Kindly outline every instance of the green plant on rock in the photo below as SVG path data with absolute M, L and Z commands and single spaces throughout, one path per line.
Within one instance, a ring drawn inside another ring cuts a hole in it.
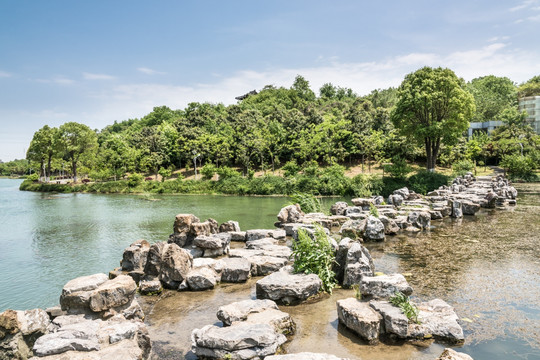
M 400 308 L 403 313 L 409 320 L 418 324 L 420 323 L 418 319 L 418 308 L 414 304 L 410 302 L 410 299 L 406 295 L 399 291 L 397 291 L 394 295 L 389 298 L 390 302 L 395 306 Z
M 370 211 L 369 209 L 370 215 L 371 215 L 377 218 L 379 218 L 379 213 L 377 207 L 372 203 L 370 203 Z
M 312 240 L 306 229 L 300 228 L 298 231 L 298 239 L 292 244 L 293 251 L 291 256 L 294 262 L 293 266 L 295 273 L 316 274 L 322 281 L 322 290 L 331 294 L 333 289 L 336 285 L 336 275 L 332 269 L 335 259 L 334 251 L 327 235 L 321 226 L 316 226 Z
M 312 194 L 304 193 L 297 193 L 299 194 L 294 194 L 290 196 L 292 204 L 299 204 L 302 210 L 306 213 L 323 212 L 322 207 L 321 201 Z

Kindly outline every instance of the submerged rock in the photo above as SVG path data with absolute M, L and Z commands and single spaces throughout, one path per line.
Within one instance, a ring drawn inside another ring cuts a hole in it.
M 257 298 L 266 299 L 270 299 L 280 303 L 289 304 L 300 302 L 318 293 L 322 286 L 322 282 L 316 274 L 294 274 L 291 266 L 286 266 L 279 271 L 269 275 L 256 282 L 256 290 Z
M 458 317 L 453 308 L 441 299 L 435 299 L 430 301 L 417 304 L 419 312 L 418 319 L 421 324 L 409 324 L 409 332 L 412 337 L 423 338 L 428 334 L 440 339 L 456 343 L 460 343 L 464 341 L 464 337 L 463 330 L 458 323 Z
M 268 309 L 280 310 L 275 302 L 271 300 L 266 299 L 264 300 L 247 300 L 236 302 L 223 306 L 219 307 L 217 314 L 217 318 L 222 321 L 225 326 L 230 326 L 234 322 L 241 321 L 245 321 L 250 314 L 258 313 L 264 311 Z
M 382 332 L 389 334 L 393 334 L 401 338 L 407 338 L 409 334 L 408 329 L 409 320 L 403 313 L 400 308 L 393 305 L 387 301 L 379 301 L 373 300 L 368 303 L 372 308 L 382 315 L 383 319 L 383 327 Z
M 372 344 L 377 343 L 380 336 L 382 316 L 370 307 L 369 303 L 360 301 L 355 298 L 348 298 L 337 301 L 337 310 L 339 322 L 356 333 L 362 338 Z

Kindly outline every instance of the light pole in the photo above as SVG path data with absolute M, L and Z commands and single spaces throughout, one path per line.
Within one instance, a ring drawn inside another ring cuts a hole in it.
M 195 176 L 195 180 L 197 180 L 197 158 L 200 157 L 200 154 L 195 150 L 192 151 L 194 157 L 193 158 L 194 166 Z

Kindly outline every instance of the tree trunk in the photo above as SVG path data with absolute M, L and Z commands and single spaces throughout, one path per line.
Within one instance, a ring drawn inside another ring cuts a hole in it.
M 50 181 L 51 170 L 51 166 L 52 156 L 49 156 L 48 159 L 47 167 L 47 171 L 48 177 L 46 174 L 46 180 L 49 181 Z
M 73 182 L 76 183 L 77 181 L 77 165 L 75 160 L 72 160 L 72 166 L 73 178 Z

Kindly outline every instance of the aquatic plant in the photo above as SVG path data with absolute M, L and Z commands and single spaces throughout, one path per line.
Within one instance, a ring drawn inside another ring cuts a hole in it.
M 293 204 L 299 204 L 301 209 L 306 213 L 323 212 L 322 207 L 321 201 L 312 194 L 304 193 L 298 193 L 290 196 L 291 200 Z
M 418 308 L 414 304 L 410 302 L 410 299 L 406 295 L 399 291 L 397 291 L 394 295 L 389 298 L 390 302 L 395 306 L 399 307 L 403 313 L 409 320 L 418 324 L 420 323 L 418 320 Z

